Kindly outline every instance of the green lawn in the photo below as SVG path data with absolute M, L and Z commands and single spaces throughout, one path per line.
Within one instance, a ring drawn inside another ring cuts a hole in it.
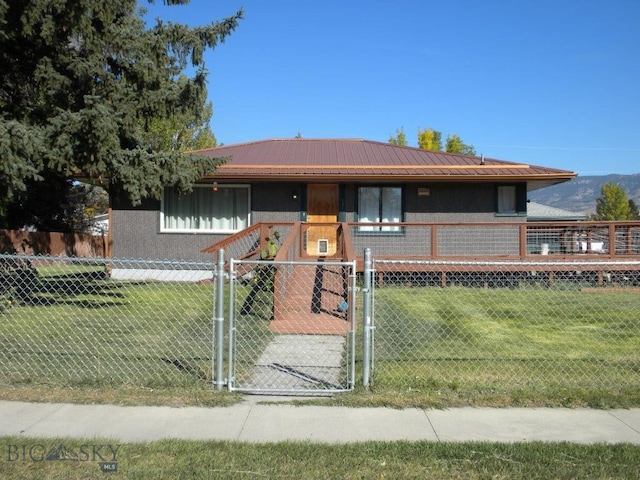
M 384 287 L 375 291 L 375 365 L 372 390 L 378 398 L 388 396 L 392 403 L 462 404 L 466 403 L 579 405 L 604 406 L 638 405 L 640 396 L 640 302 L 637 292 L 621 293 L 588 293 L 576 288 L 545 289 L 528 286 L 516 289 Z
M 338 396 L 325 402 L 353 405 L 432 406 L 482 405 L 630 407 L 640 405 L 640 297 L 636 291 L 581 290 L 579 285 L 557 283 L 553 289 L 527 285 L 516 288 L 419 287 L 387 286 L 375 290 L 375 348 L 371 387 Z M 214 286 L 206 283 L 112 281 L 101 266 L 55 265 L 38 267 L 38 276 L 28 281 L 26 290 L 6 289 L 2 295 L 8 306 L 0 311 L 0 398 L 129 403 L 224 404 L 238 397 L 212 390 L 212 340 Z M 234 359 L 238 378 L 245 374 L 273 335 L 268 328 L 272 307 L 267 292 L 259 292 L 250 313 L 239 315 L 252 285 L 237 285 L 236 306 L 237 351 Z M 356 339 L 357 382 L 362 378 L 361 330 Z
M 397 442 L 372 442 L 338 445 L 301 443 L 252 444 L 229 442 L 162 441 L 148 444 L 117 444 L 116 460 L 118 471 L 108 477 L 116 478 L 191 479 L 256 479 L 260 478 L 295 479 L 490 479 L 502 478 L 534 480 L 554 478 L 625 479 L 640 478 L 640 447 L 626 444 L 616 445 L 583 445 L 543 443 L 538 442 L 505 444 L 483 443 Z M 4 479 L 45 478 L 71 480 L 75 479 L 106 478 L 99 468 L 100 458 L 91 458 L 92 448 L 83 449 L 89 455 L 78 455 L 82 461 L 46 461 L 18 460 L 22 449 L 9 449 L 13 445 L 25 446 L 40 445 L 41 449 L 34 450 L 36 454 L 62 444 L 70 450 L 80 451 L 83 444 L 102 444 L 116 446 L 116 441 L 94 439 L 87 441 L 57 439 L 51 440 L 6 437 L 0 439 L 5 454 L 0 462 L 0 476 Z M 109 462 L 114 458 L 105 447 L 100 452 Z
M 100 265 L 55 264 L 36 267 L 39 275 L 20 281 L 13 278 L 13 287 L 4 289 L 3 297 L 7 306 L 0 311 L 0 389 L 2 398 L 59 401 L 99 401 L 123 403 L 193 403 L 213 405 L 225 404 L 238 396 L 212 391 L 212 378 L 214 303 L 215 286 L 207 282 L 199 283 L 144 281 L 118 281 L 109 279 Z M 241 375 L 273 336 L 268 329 L 270 307 L 262 294 L 256 299 L 254 311 L 237 322 L 237 334 L 244 339 L 235 360 L 237 374 Z M 238 298 L 241 302 L 248 294 L 250 286 L 237 286 Z M 228 318 L 228 298 L 225 290 L 225 318 Z M 228 369 L 226 357 L 222 373 L 227 377 Z M 228 343 L 228 331 L 223 342 L 225 350 Z
M 212 286 L 200 284 L 110 281 L 97 266 L 92 269 L 71 266 L 65 271 L 60 266 L 39 269 L 42 273 L 30 283 L 14 289 L 12 305 L 0 315 L 0 362 L 11 367 L 2 371 L 9 382 L 18 383 L 43 382 L 61 382 L 70 385 L 132 385 L 148 387 L 188 385 L 198 381 L 211 379 Z

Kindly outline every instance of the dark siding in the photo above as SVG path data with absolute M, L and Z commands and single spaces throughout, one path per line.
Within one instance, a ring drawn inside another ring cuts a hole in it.
M 452 184 L 435 184 L 431 185 L 408 185 L 405 192 L 406 217 L 405 222 L 425 222 L 432 223 L 455 222 L 472 222 L 495 221 L 494 208 L 494 187 L 490 184 L 466 185 Z M 430 196 L 418 196 L 418 188 L 429 188 Z
M 115 258 L 195 260 L 212 260 L 211 255 L 201 253 L 202 249 L 225 238 L 227 235 L 170 233 L 160 233 L 160 201 L 150 200 L 137 207 L 133 207 L 120 196 L 114 196 L 113 205 L 112 251 Z M 526 221 L 526 217 L 495 215 L 495 184 L 457 184 L 441 183 L 437 184 L 407 184 L 404 191 L 405 221 L 415 223 L 517 222 Z M 297 222 L 304 208 L 304 185 L 289 183 L 285 184 L 257 183 L 251 187 L 252 224 L 263 222 Z M 397 237 L 358 236 L 355 240 L 355 252 L 361 252 L 367 246 L 377 245 L 378 254 L 430 255 L 430 243 L 429 232 L 424 229 L 407 229 L 403 242 Z M 344 195 L 341 201 L 341 219 L 350 222 L 356 221 L 357 185 L 344 183 L 340 188 Z M 492 240 L 491 245 L 502 245 L 510 254 L 517 245 L 517 229 L 513 229 L 514 237 L 501 231 L 500 237 Z M 439 239 L 440 249 L 446 249 L 458 241 L 442 232 Z M 486 236 L 476 242 L 473 238 L 474 232 L 466 231 L 468 245 L 480 245 L 487 242 Z M 430 188 L 430 196 L 418 196 L 418 188 Z M 455 255 L 455 251 L 447 250 L 449 254 Z
M 112 254 L 114 258 L 147 259 L 198 261 L 212 261 L 212 255 L 200 253 L 202 249 L 226 237 L 226 235 L 175 233 L 159 233 L 159 210 L 122 210 L 114 211 L 112 216 L 114 225 L 112 233 Z
M 227 237 L 227 235 L 160 232 L 160 202 L 153 200 L 143 201 L 142 205 L 134 207 L 122 196 L 113 198 L 112 256 L 116 258 L 143 259 L 163 259 L 194 261 L 212 261 L 212 255 L 201 253 L 201 250 Z M 266 183 L 251 185 L 252 223 L 278 221 L 282 222 L 299 221 L 299 213 L 300 194 L 297 200 L 293 200 L 293 190 L 299 186 L 292 187 L 291 184 L 281 186 Z
M 261 183 L 259 184 L 253 184 L 251 189 L 252 211 L 253 212 L 252 223 L 269 222 L 295 222 L 300 220 L 300 216 L 301 204 L 303 200 L 302 187 L 296 184 L 285 184 Z M 295 191 L 297 198 L 293 198 Z
M 406 184 L 404 190 L 404 221 L 412 223 L 456 223 L 479 222 L 516 222 L 525 220 L 518 217 L 496 217 L 495 212 L 495 184 L 439 184 Z M 345 185 L 345 216 L 347 221 L 357 221 L 357 185 Z M 429 188 L 430 196 L 418 196 L 418 188 Z

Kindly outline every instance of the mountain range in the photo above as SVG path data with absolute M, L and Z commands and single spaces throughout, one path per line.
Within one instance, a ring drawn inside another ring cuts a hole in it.
M 640 205 L 640 174 L 622 175 L 614 174 L 599 176 L 579 176 L 568 182 L 529 192 L 528 199 L 538 203 L 578 213 L 594 213 L 596 209 L 596 199 L 600 196 L 602 184 L 615 183 L 624 189 L 628 198 L 634 200 L 636 205 Z

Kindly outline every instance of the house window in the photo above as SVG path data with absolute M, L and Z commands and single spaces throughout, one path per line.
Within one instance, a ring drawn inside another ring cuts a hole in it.
M 364 223 L 385 223 L 400 222 L 402 217 L 402 187 L 360 187 L 358 190 L 358 221 Z M 400 226 L 372 226 L 363 226 L 358 229 L 362 232 L 383 232 L 387 231 L 392 232 L 398 232 L 401 230 Z
M 519 184 L 517 185 L 498 185 L 496 191 L 496 211 L 498 215 L 526 215 L 526 184 Z
M 516 214 L 516 186 L 498 186 L 497 197 L 497 212 L 503 214 Z
M 165 188 L 161 211 L 161 230 L 174 232 L 229 233 L 238 231 L 249 226 L 249 220 L 250 190 L 248 185 L 218 185 L 215 191 L 211 186 L 196 185 L 192 192 L 180 195 L 174 188 Z

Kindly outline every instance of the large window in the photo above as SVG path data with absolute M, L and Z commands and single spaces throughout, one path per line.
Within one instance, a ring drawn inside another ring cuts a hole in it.
M 385 223 L 400 222 L 402 218 L 402 187 L 360 187 L 358 190 L 358 218 L 359 222 L 368 223 Z M 384 232 L 384 231 L 397 232 L 401 231 L 400 226 L 381 226 L 367 225 L 359 228 L 359 231 Z
M 249 226 L 250 188 L 246 185 L 219 185 L 215 189 L 210 186 L 194 186 L 192 193 L 179 195 L 174 188 L 165 188 L 161 211 L 161 230 L 176 232 L 227 233 L 235 232 Z

